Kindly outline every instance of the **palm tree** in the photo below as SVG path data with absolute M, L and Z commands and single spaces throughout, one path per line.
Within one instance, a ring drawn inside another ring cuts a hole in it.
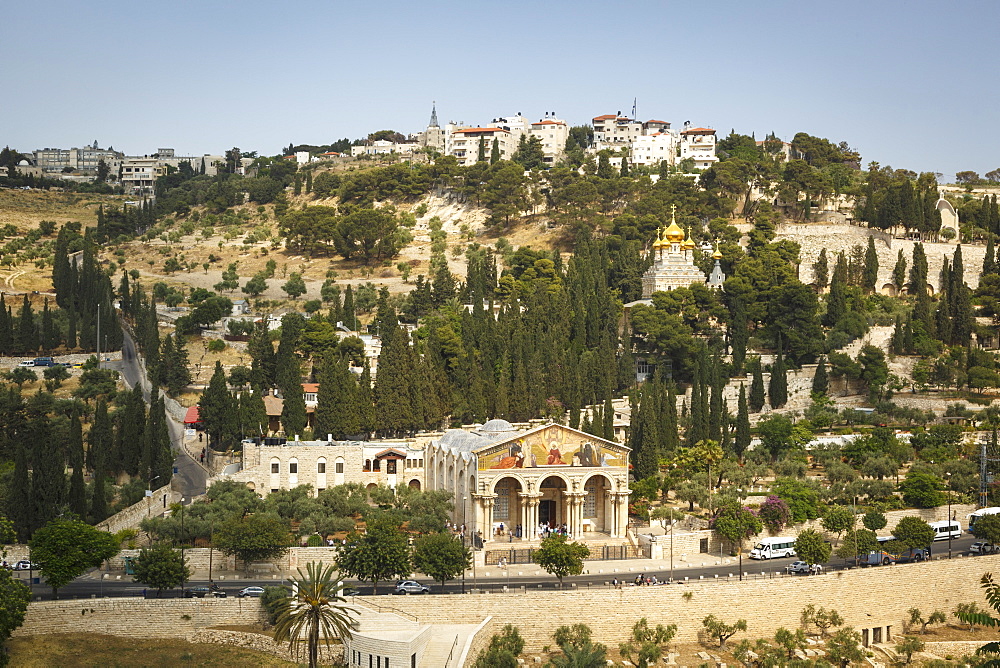
M 310 668 L 315 668 L 318 664 L 319 641 L 321 633 L 325 644 L 329 645 L 333 636 L 343 639 L 350 638 L 357 624 L 354 610 L 342 604 L 345 600 L 340 594 L 343 586 L 339 572 L 331 565 L 326 566 L 321 562 L 308 562 L 306 574 L 298 569 L 299 578 L 291 578 L 293 595 L 289 596 L 279 605 L 274 637 L 276 642 L 290 642 L 290 651 L 298 657 L 304 638 L 307 643 Z

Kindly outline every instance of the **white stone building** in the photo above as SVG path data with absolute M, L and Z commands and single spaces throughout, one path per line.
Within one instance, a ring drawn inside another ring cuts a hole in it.
M 448 153 L 456 158 L 460 166 L 467 166 L 475 164 L 478 160 L 480 143 L 484 146 L 484 159 L 489 160 L 494 140 L 498 142 L 501 159 L 509 159 L 517 149 L 517 141 L 510 130 L 499 127 L 472 127 L 455 129 L 450 134 Z
M 630 164 L 656 167 L 665 161 L 670 165 L 676 164 L 677 150 L 678 143 L 675 135 L 668 131 L 658 131 L 651 134 L 639 136 L 632 144 L 629 160 Z
M 531 124 L 530 134 L 540 140 L 544 154 L 544 162 L 548 165 L 553 165 L 561 159 L 564 153 L 566 142 L 569 136 L 569 127 L 566 121 L 547 115 L 541 120 Z
M 690 158 L 694 161 L 694 168 L 702 170 L 707 169 L 719 161 L 716 155 L 716 131 L 708 128 L 694 127 L 686 127 L 680 133 L 680 149 L 679 160 L 683 161 Z

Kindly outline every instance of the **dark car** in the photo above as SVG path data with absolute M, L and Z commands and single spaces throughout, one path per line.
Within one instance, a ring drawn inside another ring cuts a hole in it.
M 429 588 L 414 581 L 402 581 L 396 584 L 395 591 L 396 594 L 425 594 L 429 593 Z
M 197 586 L 185 589 L 183 594 L 185 598 L 203 598 L 207 596 L 212 596 L 222 598 L 226 598 L 226 593 L 223 591 L 205 586 Z

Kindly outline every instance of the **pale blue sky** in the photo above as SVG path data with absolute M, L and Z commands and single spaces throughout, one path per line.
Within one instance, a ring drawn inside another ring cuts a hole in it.
M 107 0 L 45 2 L 9 2 L 0 11 L 0 87 L 6 102 L 0 115 L 0 142 L 22 150 L 77 146 L 94 141 L 137 155 L 172 146 L 182 153 L 218 153 L 233 146 L 273 155 L 290 142 L 320 144 L 389 127 L 407 133 L 424 128 L 434 99 L 441 119 L 481 122 L 520 111 L 533 120 L 552 110 L 572 124 L 584 124 L 596 115 L 629 110 L 638 97 L 638 117 L 714 127 L 724 136 L 731 128 L 760 137 L 771 130 L 788 139 L 798 130 L 852 144 L 865 159 L 921 171 L 991 170 L 1000 167 L 1000 137 L 996 125 L 1000 81 L 994 44 L 1000 9 L 995 0 L 953 2 L 893 1 L 629 2 L 392 2 L 175 0 L 141 3 Z

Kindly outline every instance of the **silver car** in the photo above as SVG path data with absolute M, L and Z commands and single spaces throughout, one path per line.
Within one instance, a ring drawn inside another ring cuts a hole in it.
M 997 551 L 997 546 L 986 541 L 977 541 L 972 544 L 969 551 L 973 554 L 991 554 Z
M 402 581 L 396 584 L 395 591 L 396 594 L 425 594 L 429 593 L 429 588 L 414 581 Z

